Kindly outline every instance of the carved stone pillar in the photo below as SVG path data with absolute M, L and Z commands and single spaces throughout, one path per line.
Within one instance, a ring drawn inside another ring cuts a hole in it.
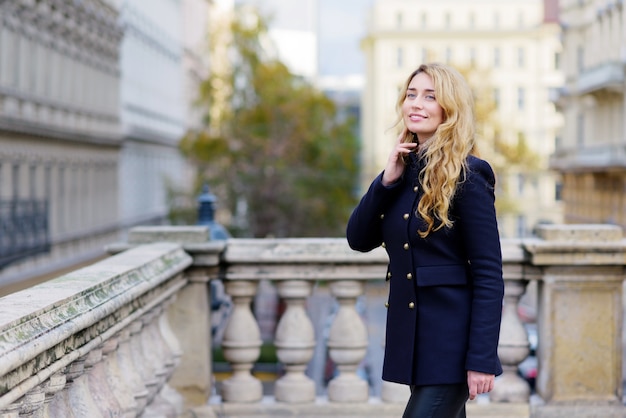
M 315 384 L 313 380 L 306 376 L 304 372 L 313 355 L 315 344 L 315 337 L 312 323 L 305 310 L 305 302 L 312 290 L 312 282 L 300 280 L 278 281 L 277 287 L 280 297 L 286 301 L 287 307 L 278 324 L 275 337 L 278 359 L 286 366 L 286 374 L 276 382 L 275 395 L 277 401 L 290 403 L 313 402 L 315 398 Z
M 222 397 L 225 402 L 255 402 L 261 400 L 263 394 L 261 382 L 251 374 L 251 369 L 260 356 L 260 348 L 262 344 L 259 327 L 249 306 L 258 286 L 258 282 L 250 281 L 226 281 L 225 286 L 226 292 L 231 296 L 234 306 L 223 336 L 222 345 L 225 358 L 230 364 L 233 370 L 233 375 L 222 384 Z
M 543 225 L 538 230 L 540 239 L 524 241 L 525 248 L 530 254 L 532 264 L 541 268 L 541 279 L 538 283 L 538 363 L 537 392 L 546 404 L 534 406 L 532 417 L 593 416 L 611 417 L 625 416 L 626 410 L 622 402 L 622 360 L 623 284 L 625 269 L 626 241 L 619 226 L 605 225 Z
M 337 364 L 340 374 L 331 380 L 328 387 L 328 398 L 334 402 L 365 402 L 369 397 L 369 390 L 368 383 L 359 377 L 356 373 L 359 363 L 365 358 L 368 342 L 366 327 L 355 308 L 356 299 L 365 292 L 363 282 L 352 280 L 343 280 L 330 283 L 331 294 L 338 299 L 339 309 L 331 326 L 328 342 L 329 354 L 332 360 Z
M 524 327 L 518 315 L 518 303 L 526 288 L 527 281 L 523 279 L 511 280 L 505 280 L 504 304 L 502 316 L 498 353 L 503 369 L 503 374 L 498 378 L 493 390 L 489 395 L 492 402 L 517 402 L 524 403 L 529 401 L 530 395 L 530 385 L 518 375 L 518 365 L 529 356 L 530 351 L 527 331 Z

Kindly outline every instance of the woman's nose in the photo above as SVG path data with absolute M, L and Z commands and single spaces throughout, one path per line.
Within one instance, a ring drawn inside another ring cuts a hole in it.
M 411 107 L 418 108 L 422 108 L 422 101 L 418 98 L 416 98 L 412 101 L 411 106 Z

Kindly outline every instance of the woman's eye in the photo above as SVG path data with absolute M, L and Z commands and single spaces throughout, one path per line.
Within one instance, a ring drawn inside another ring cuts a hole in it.
M 416 94 L 412 93 L 408 93 L 406 97 L 412 99 L 416 97 Z
M 435 100 L 435 96 L 431 95 L 427 95 L 426 98 L 430 100 Z

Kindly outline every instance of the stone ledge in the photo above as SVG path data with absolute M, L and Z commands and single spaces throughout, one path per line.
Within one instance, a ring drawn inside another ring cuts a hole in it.
M 572 224 L 568 225 L 540 225 L 537 229 L 538 236 L 545 241 L 560 242 L 569 242 L 582 243 L 616 241 L 620 241 L 623 235 L 621 227 L 615 225 L 601 224 Z
M 587 418 L 622 418 L 626 417 L 626 406 L 622 405 L 604 405 L 583 404 L 579 405 L 533 405 L 532 410 L 532 418 Z
M 384 418 L 396 418 L 402 416 L 405 407 L 405 403 L 386 403 L 377 398 L 371 398 L 367 403 L 349 403 L 341 404 L 328 402 L 325 398 L 320 398 L 313 403 L 303 404 L 287 404 L 275 403 L 272 398 L 266 398 L 261 403 L 247 404 L 217 403 L 191 409 L 185 414 L 183 418 L 215 418 L 225 416 L 231 418 L 287 417 L 310 418 L 365 418 L 369 417 Z M 467 418 L 530 418 L 530 408 L 529 404 L 508 403 L 488 404 L 468 403 L 467 408 Z

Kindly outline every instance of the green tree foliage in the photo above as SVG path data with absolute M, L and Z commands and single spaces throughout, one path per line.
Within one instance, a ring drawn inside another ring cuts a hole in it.
M 202 83 L 200 104 L 206 111 L 206 128 L 200 132 L 189 132 L 181 142 L 182 152 L 198 166 L 202 182 L 208 182 L 212 190 L 220 199 L 220 208 L 226 208 L 232 215 L 232 223 L 224 225 L 236 236 L 268 237 L 342 236 L 349 214 L 355 203 L 354 190 L 358 181 L 357 168 L 358 143 L 355 133 L 356 121 L 340 119 L 336 105 L 308 82 L 292 74 L 284 64 L 265 55 L 262 46 L 267 40 L 265 23 L 257 14 L 237 13 L 231 29 L 229 56 L 231 67 L 227 74 L 212 74 Z M 220 120 L 211 120 L 210 108 L 227 90 L 226 108 L 220 112 Z

